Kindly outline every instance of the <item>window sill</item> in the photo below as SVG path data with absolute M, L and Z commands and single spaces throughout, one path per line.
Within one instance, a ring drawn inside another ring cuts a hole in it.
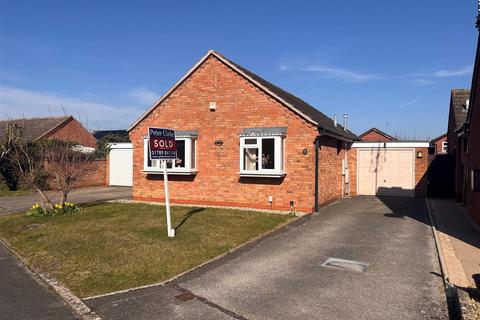
M 196 175 L 198 171 L 199 170 L 186 170 L 182 171 L 178 170 L 171 170 L 167 169 L 167 174 L 170 175 Z M 146 169 L 148 170 L 142 170 L 143 173 L 148 174 L 156 174 L 160 175 L 163 174 L 163 170 L 150 170 Z
M 283 172 L 272 173 L 266 172 L 240 172 L 238 173 L 240 177 L 265 178 L 281 178 L 285 176 L 287 174 Z

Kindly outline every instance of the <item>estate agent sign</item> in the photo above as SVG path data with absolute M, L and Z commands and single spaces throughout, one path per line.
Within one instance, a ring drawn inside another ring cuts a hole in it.
M 175 237 L 175 229 L 171 229 L 171 221 L 170 208 L 168 184 L 167 161 L 176 159 L 176 147 L 175 134 L 174 130 L 161 128 L 150 128 L 148 129 L 149 137 L 149 155 L 151 160 L 162 160 L 163 171 L 165 192 L 166 217 L 167 219 L 167 233 L 168 237 Z
M 149 152 L 151 160 L 165 160 L 176 159 L 176 147 L 175 134 L 174 130 L 159 128 L 149 128 L 149 146 L 150 152 Z

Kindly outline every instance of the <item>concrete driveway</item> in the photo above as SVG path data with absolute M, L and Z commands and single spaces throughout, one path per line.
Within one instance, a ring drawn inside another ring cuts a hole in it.
M 256 243 L 183 276 L 165 285 L 135 290 L 86 300 L 87 304 L 105 319 L 212 319 L 448 319 L 447 310 L 443 288 L 439 272 L 438 262 L 425 204 L 423 199 L 358 197 L 344 200 L 322 209 L 320 213 L 304 219 Z M 329 257 L 357 261 L 368 265 L 365 272 L 321 266 Z M 174 297 L 187 292 L 186 301 Z
M 131 198 L 131 187 L 94 187 L 90 188 L 74 189 L 69 196 L 69 201 L 76 203 L 81 203 L 119 199 L 127 198 Z M 19 196 L 5 197 L 0 197 L 0 215 L 5 214 L 9 214 L 26 211 L 35 203 L 40 199 L 37 193 Z M 49 191 L 46 193 L 51 196 L 53 201 L 59 201 L 60 197 L 57 192 Z

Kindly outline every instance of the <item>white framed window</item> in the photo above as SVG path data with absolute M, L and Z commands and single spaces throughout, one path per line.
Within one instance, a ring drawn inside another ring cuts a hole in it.
M 442 148 L 441 152 L 443 153 L 447 153 L 448 149 L 448 143 L 447 141 L 443 141 L 442 144 Z
M 167 172 L 171 174 L 187 175 L 196 174 L 197 170 L 196 161 L 196 139 L 191 137 L 186 138 L 176 138 L 177 152 L 177 158 L 174 160 L 167 160 Z M 164 161 L 160 160 L 150 160 L 149 153 L 149 142 L 148 138 L 144 138 L 144 172 L 151 174 L 163 174 L 163 165 Z
M 281 177 L 285 175 L 284 170 L 284 163 L 283 159 L 284 155 L 284 145 L 282 136 L 253 136 L 249 137 L 240 137 L 240 176 L 249 177 L 249 176 L 268 177 Z

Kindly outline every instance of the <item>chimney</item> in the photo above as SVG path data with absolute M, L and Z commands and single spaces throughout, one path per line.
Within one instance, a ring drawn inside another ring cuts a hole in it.
M 334 121 L 334 127 L 337 127 L 337 119 L 335 114 L 333 119 Z
M 343 115 L 344 119 L 344 129 L 346 132 L 347 128 L 347 122 L 348 114 L 345 114 Z

